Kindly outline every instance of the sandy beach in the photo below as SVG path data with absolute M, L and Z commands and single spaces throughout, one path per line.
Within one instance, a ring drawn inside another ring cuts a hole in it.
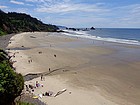
M 36 80 L 37 81 L 44 86 L 34 89 L 34 95 L 42 94 L 48 91 L 52 91 L 54 95 L 55 94 L 62 89 L 66 89 L 66 91 L 56 97 L 50 96 L 43 96 L 40 100 L 44 102 L 48 105 L 140 105 L 140 65 L 140 46 L 122 44 L 116 43 L 97 41 L 95 40 L 93 44 L 93 40 L 79 38 L 75 37 L 65 36 L 60 33 L 35 32 L 33 33 L 27 32 L 29 33 L 22 33 L 14 35 L 10 40 L 11 43 L 7 46 L 7 50 L 12 57 L 13 62 L 16 62 L 12 65 L 15 67 L 17 72 L 21 73 L 22 75 L 26 75 L 30 73 L 43 73 L 45 80 L 41 81 L 40 77 L 25 82 L 25 84 L 30 84 L 34 85 Z

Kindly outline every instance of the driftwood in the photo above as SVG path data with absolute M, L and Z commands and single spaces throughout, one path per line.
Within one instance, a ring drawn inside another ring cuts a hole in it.
M 53 96 L 55 97 L 65 92 L 67 89 L 63 89 L 59 91 Z

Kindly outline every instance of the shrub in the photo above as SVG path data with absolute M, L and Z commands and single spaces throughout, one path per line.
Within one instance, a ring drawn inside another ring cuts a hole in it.
M 20 95 L 24 87 L 24 81 L 22 75 L 15 72 L 14 71 L 12 67 L 11 66 L 9 61 L 5 55 L 5 54 L 1 53 L 0 52 L 0 57 L 4 57 L 5 56 L 5 59 L 1 58 L 3 59 L 0 58 L 0 105 L 13 105 L 15 104 L 14 101 L 16 97 Z

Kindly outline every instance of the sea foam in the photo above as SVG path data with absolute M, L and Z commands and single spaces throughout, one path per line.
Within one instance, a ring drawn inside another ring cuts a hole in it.
M 140 45 L 140 42 L 136 40 L 121 39 L 113 38 L 107 37 L 109 38 L 98 37 L 100 36 L 94 36 L 86 33 L 86 31 L 77 31 L 67 30 L 63 30 L 67 33 L 63 33 L 63 35 L 71 36 L 76 37 L 84 38 L 97 40 L 104 41 L 113 42 L 120 43 L 129 44 Z

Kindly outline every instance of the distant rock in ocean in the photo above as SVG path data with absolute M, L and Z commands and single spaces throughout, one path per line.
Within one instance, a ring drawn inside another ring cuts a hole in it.
M 95 28 L 93 27 L 89 28 L 92 30 L 95 30 Z

